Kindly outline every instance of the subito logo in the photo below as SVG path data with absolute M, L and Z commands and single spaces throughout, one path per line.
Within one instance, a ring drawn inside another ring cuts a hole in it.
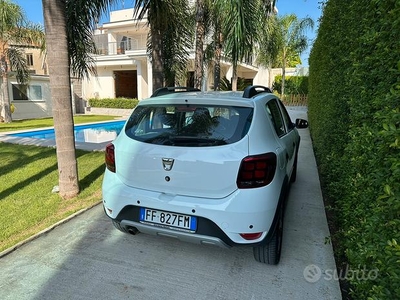
M 306 266 L 304 270 L 303 271 L 303 275 L 306 281 L 310 283 L 314 283 L 318 281 L 321 277 L 322 273 L 321 269 L 316 265 L 312 264 L 307 266 Z

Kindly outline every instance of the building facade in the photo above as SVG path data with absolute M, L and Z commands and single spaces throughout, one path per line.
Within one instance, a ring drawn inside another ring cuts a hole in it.
M 83 82 L 83 97 L 87 99 L 94 98 L 105 98 L 124 97 L 142 99 L 149 97 L 152 93 L 153 89 L 152 82 L 152 70 L 150 61 L 147 52 L 147 38 L 149 30 L 146 18 L 138 22 L 133 18 L 134 12 L 133 8 L 120 10 L 110 12 L 110 22 L 104 24 L 97 29 L 94 36 L 98 51 L 95 55 L 97 73 L 97 77 L 93 76 Z M 246 63 L 240 63 L 237 70 L 238 77 L 243 79 L 250 84 L 268 85 L 269 79 L 268 71 L 255 65 L 250 60 Z M 189 51 L 190 55 L 187 68 L 187 77 L 186 82 L 181 82 L 180 85 L 185 86 L 190 86 L 192 82 L 191 78 L 194 72 L 194 49 Z M 213 81 L 212 70 L 205 70 L 205 74 L 202 87 L 202 90 L 210 90 L 213 85 Z M 223 60 L 221 63 L 221 75 L 229 79 L 232 77 L 232 65 L 227 61 Z
M 82 81 L 72 78 L 71 82 L 73 113 L 86 113 L 89 98 L 114 98 L 121 97 L 143 99 L 150 97 L 153 91 L 152 80 L 152 68 L 147 51 L 147 40 L 149 29 L 146 18 L 138 22 L 134 17 L 134 10 L 130 8 L 110 12 L 110 21 L 98 27 L 94 33 L 94 38 L 97 48 L 97 53 L 93 54 L 97 76 L 92 75 Z M 52 116 L 52 108 L 48 72 L 45 54 L 40 53 L 39 49 L 31 47 L 25 47 L 26 58 L 31 70 L 31 80 L 28 87 L 24 87 L 18 84 L 14 74 L 10 72 L 8 78 L 8 91 L 11 102 L 15 108 L 12 119 L 23 119 L 47 117 Z M 281 73 L 281 69 L 274 69 L 270 72 L 266 69 L 258 66 L 249 58 L 246 62 L 238 64 L 237 75 L 248 84 L 271 86 L 275 76 Z M 182 86 L 193 86 L 194 64 L 194 49 L 189 51 L 190 55 L 187 67 L 187 77 L 185 81 L 178 84 Z M 213 84 L 213 73 L 211 69 L 205 69 L 202 90 L 212 90 Z M 232 64 L 227 60 L 221 60 L 221 76 L 229 80 L 232 76 Z M 288 76 L 296 74 L 296 68 L 289 68 L 285 70 Z

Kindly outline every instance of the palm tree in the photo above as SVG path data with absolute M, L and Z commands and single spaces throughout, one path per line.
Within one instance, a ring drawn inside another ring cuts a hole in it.
M 251 0 L 237 0 L 233 1 L 221 0 L 217 0 L 216 3 L 217 8 L 221 12 L 223 11 L 224 16 L 222 23 L 223 48 L 226 55 L 231 58 L 233 72 L 232 77 L 232 90 L 237 90 L 237 68 L 239 63 L 244 60 L 245 56 L 250 53 L 252 53 L 257 37 L 259 17 L 260 7 L 260 2 Z
M 284 97 L 285 77 L 285 70 L 293 60 L 298 58 L 301 53 L 308 47 L 308 42 L 307 37 L 305 34 L 305 30 L 314 28 L 314 21 L 308 17 L 299 20 L 295 14 L 291 14 L 280 17 L 272 18 L 271 21 L 275 23 L 273 26 L 274 30 L 270 39 L 264 43 L 264 49 L 271 50 L 271 53 L 266 55 L 266 60 L 263 62 L 268 64 L 272 63 L 276 66 L 282 68 L 282 76 L 281 97 Z
M 201 83 L 203 79 L 204 64 L 207 64 L 210 69 L 213 69 L 213 76 L 214 82 L 213 89 L 217 91 L 221 89 L 221 69 L 220 64 L 222 57 L 222 47 L 223 43 L 222 34 L 222 21 L 225 15 L 221 8 L 222 6 L 218 3 L 212 0 L 206 0 L 204 3 L 204 7 L 203 20 L 199 20 L 196 25 L 196 33 L 201 32 L 203 36 L 200 38 L 196 34 L 195 64 L 195 83 L 197 78 L 198 83 Z M 210 42 L 204 47 L 205 36 L 208 36 Z M 199 30 L 198 26 L 205 26 Z M 199 45 L 197 41 L 201 41 Z
M 191 47 L 193 26 L 190 26 L 190 19 L 188 1 L 184 0 L 136 0 L 134 6 L 134 15 L 139 21 L 147 16 L 148 23 L 150 27 L 148 46 L 148 50 L 152 64 L 153 82 L 153 91 L 164 86 L 165 81 L 171 84 L 174 80 L 175 76 L 182 76 L 186 69 L 186 65 L 188 57 L 188 50 Z
M 75 150 L 73 115 L 71 97 L 71 74 L 81 78 L 88 75 L 88 72 L 94 72 L 93 63 L 89 54 L 95 48 L 91 32 L 101 14 L 114 1 L 110 0 L 89 0 L 85 1 L 69 0 L 42 0 L 46 34 L 47 56 L 49 71 L 53 118 L 56 138 L 56 145 L 59 179 L 59 193 L 62 198 L 68 198 L 75 197 L 79 192 L 77 164 Z
M 170 21 L 162 34 L 162 44 L 163 46 L 162 51 L 163 67 L 164 81 L 167 86 L 172 86 L 183 80 L 187 75 L 187 66 L 189 55 L 189 49 L 191 49 L 193 44 L 194 28 L 194 24 L 193 19 L 190 13 L 189 4 L 187 0 L 175 0 L 175 4 L 180 8 L 171 12 L 172 14 L 169 19 L 175 18 L 176 21 Z
M 205 5 L 204 0 L 196 0 L 196 28 L 195 51 L 195 59 L 194 82 L 194 87 L 200 89 L 202 84 L 203 72 L 203 48 L 206 28 L 205 27 Z
M 196 0 L 195 5 L 195 18 L 196 22 L 195 35 L 195 47 L 194 70 L 194 87 L 200 89 L 202 85 L 204 74 L 204 66 L 206 62 L 210 59 L 205 52 L 205 47 L 208 52 L 210 44 L 206 46 L 206 36 L 214 35 L 215 36 L 220 33 L 219 27 L 217 25 L 221 16 L 215 10 L 215 4 L 214 0 Z M 216 45 L 215 40 L 210 42 L 213 48 Z
M 29 82 L 30 74 L 25 55 L 20 46 L 36 46 L 44 50 L 44 34 L 40 25 L 34 24 L 28 22 L 20 6 L 8 0 L 0 0 L 0 67 L 1 83 L 0 106 L 0 111 L 1 115 L 7 123 L 12 121 L 11 115 L 9 94 L 8 93 L 8 72 L 12 71 L 16 72 L 16 77 L 18 84 L 25 85 Z
M 46 32 L 47 54 L 47 61 L 49 70 L 51 98 L 52 98 L 52 109 L 56 139 L 56 147 L 59 178 L 59 193 L 62 198 L 71 198 L 76 196 L 79 192 L 77 165 L 75 153 L 75 144 L 73 122 L 73 114 L 71 101 L 70 74 L 70 64 L 68 51 L 66 5 L 66 0 L 55 1 L 49 0 L 42 0 L 45 26 Z
M 205 1 L 205 26 L 206 32 L 210 33 L 211 41 L 207 46 L 205 54 L 196 49 L 196 60 L 197 62 L 197 57 L 204 56 L 206 64 L 207 62 L 213 68 L 214 90 L 219 90 L 226 87 L 225 86 L 221 87 L 221 73 L 221 69 L 220 64 L 223 54 L 227 55 L 230 51 L 224 43 L 226 43 L 226 37 L 223 35 L 232 28 L 232 24 L 238 25 L 238 21 L 248 28 L 252 26 L 257 27 L 257 31 L 251 32 L 250 34 L 254 39 L 252 43 L 245 55 L 251 55 L 253 48 L 258 43 L 258 27 L 261 27 L 274 10 L 275 4 L 275 0 L 267 0 L 253 1 L 255 10 L 250 13 L 249 9 L 243 9 L 252 17 L 241 16 L 239 11 L 239 19 L 235 18 L 231 15 L 232 9 L 232 3 L 236 5 L 246 5 L 247 1 L 221 1 Z M 236 39 L 240 42 L 241 37 L 236 35 Z M 229 36 L 234 39 L 234 33 Z M 226 53 L 222 53 L 224 49 Z
M 262 29 L 262 33 L 257 58 L 257 62 L 258 64 L 267 68 L 269 74 L 268 78 L 269 78 L 268 86 L 272 88 L 272 67 L 276 66 L 278 63 L 279 49 L 276 35 L 278 31 L 277 26 L 276 17 L 270 17 L 267 21 Z
M 220 27 L 220 34 L 217 29 L 215 32 L 216 48 L 216 72 L 214 78 L 214 82 L 219 82 L 218 73 L 220 69 L 218 61 L 222 51 L 231 59 L 233 72 L 232 79 L 232 90 L 237 90 L 237 72 L 238 64 L 243 61 L 245 57 L 253 55 L 255 47 L 259 44 L 261 33 L 261 29 L 266 21 L 274 10 L 275 4 L 275 0 L 236 0 L 232 1 L 224 0 L 215 0 L 216 20 Z M 223 16 L 218 20 L 218 16 Z
M 217 7 L 216 2 L 212 0 L 201 0 L 203 5 L 203 10 L 200 17 L 200 15 L 196 13 L 196 32 L 195 59 L 195 87 L 201 88 L 201 83 L 203 80 L 204 74 L 203 74 L 205 65 L 208 65 L 208 69 L 213 69 L 214 86 L 213 87 L 214 90 L 220 90 L 220 62 L 222 55 L 222 39 L 221 24 L 224 14 L 219 11 L 219 7 Z M 201 4 L 196 2 L 196 12 L 200 10 L 197 6 Z M 206 36 L 208 37 L 209 43 L 205 44 Z

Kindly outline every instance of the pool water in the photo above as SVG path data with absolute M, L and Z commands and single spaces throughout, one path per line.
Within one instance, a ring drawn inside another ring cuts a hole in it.
M 100 123 L 92 124 L 80 125 L 74 126 L 74 133 L 76 142 L 96 143 L 101 143 L 114 140 L 120 132 L 125 124 L 125 120 L 117 121 Z M 55 140 L 55 134 L 54 129 L 48 129 L 44 130 L 37 130 L 33 131 L 8 134 L 10 136 L 21 137 L 25 137 L 34 139 L 38 139 Z

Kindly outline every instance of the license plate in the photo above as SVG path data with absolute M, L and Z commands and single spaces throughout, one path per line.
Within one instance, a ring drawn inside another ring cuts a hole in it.
M 195 231 L 197 227 L 197 218 L 193 216 L 157 210 L 146 208 L 140 208 L 140 221 L 144 222 L 148 222 L 154 224 L 159 225 L 173 229 L 183 229 L 193 231 Z

